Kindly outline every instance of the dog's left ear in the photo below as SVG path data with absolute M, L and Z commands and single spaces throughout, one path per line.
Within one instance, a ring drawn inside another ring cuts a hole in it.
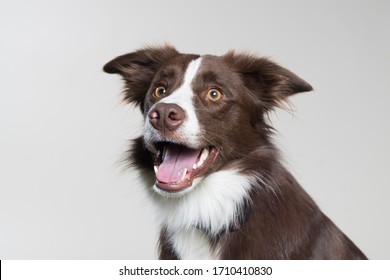
M 289 96 L 297 93 L 309 91 L 313 89 L 311 85 L 287 69 L 278 65 L 267 58 L 263 58 L 247 54 L 239 54 L 231 51 L 224 55 L 224 60 L 235 68 L 244 80 L 245 84 L 251 92 L 254 95 L 259 98 L 264 109 L 269 110 L 276 106 L 280 106 Z

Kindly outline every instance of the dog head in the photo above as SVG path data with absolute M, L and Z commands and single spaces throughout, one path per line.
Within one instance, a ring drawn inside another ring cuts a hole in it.
M 211 173 L 224 168 L 233 162 L 242 159 L 258 148 L 271 144 L 269 137 L 269 127 L 265 120 L 265 114 L 285 101 L 287 97 L 296 93 L 313 90 L 311 86 L 293 73 L 266 58 L 237 53 L 232 51 L 222 56 L 183 54 L 169 46 L 147 48 L 115 58 L 104 66 L 104 72 L 120 74 L 125 82 L 125 100 L 140 106 L 145 119 L 143 141 L 146 148 L 152 155 L 156 179 L 155 190 L 164 193 L 182 193 L 196 186 L 200 180 Z

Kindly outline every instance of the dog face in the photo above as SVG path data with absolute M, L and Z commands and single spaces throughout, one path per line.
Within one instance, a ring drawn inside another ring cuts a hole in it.
M 311 86 L 291 72 L 267 59 L 233 52 L 229 52 L 223 56 L 182 54 L 169 46 L 149 48 L 118 57 L 105 65 L 104 70 L 109 73 L 121 74 L 126 84 L 125 93 L 125 100 L 139 105 L 144 115 L 144 145 L 153 154 L 156 183 L 154 187 L 156 191 L 165 195 L 169 194 L 180 195 L 195 187 L 206 176 L 213 172 L 223 169 L 257 149 L 269 145 L 269 128 L 264 119 L 264 115 L 273 108 L 280 105 L 288 96 L 300 92 L 312 90 Z

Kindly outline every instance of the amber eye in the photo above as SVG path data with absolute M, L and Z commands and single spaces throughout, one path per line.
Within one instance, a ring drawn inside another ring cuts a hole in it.
M 217 101 L 221 99 L 223 95 L 222 94 L 219 90 L 215 89 L 210 89 L 208 92 L 207 96 L 209 100 L 213 101 Z
M 160 86 L 156 88 L 153 94 L 153 96 L 157 98 L 161 98 L 166 92 L 166 88 L 164 86 Z

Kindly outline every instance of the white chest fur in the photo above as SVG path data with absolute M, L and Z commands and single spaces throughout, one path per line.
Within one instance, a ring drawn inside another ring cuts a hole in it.
M 214 250 L 212 249 L 210 241 L 206 234 L 200 230 L 193 228 L 195 229 L 181 230 L 176 232 L 172 234 L 170 240 L 175 251 L 179 258 L 183 260 L 205 260 L 218 259 L 218 257 Z
M 211 242 L 205 233 L 197 228 L 207 228 L 209 236 L 215 235 L 224 230 L 227 230 L 248 197 L 250 186 L 250 182 L 249 178 L 235 170 L 222 170 L 209 175 L 200 182 L 190 191 L 179 197 L 163 197 L 156 193 L 153 195 L 158 217 L 162 226 L 166 229 L 169 234 L 168 238 L 171 244 L 180 258 L 187 259 L 214 259 L 218 256 L 211 247 Z

